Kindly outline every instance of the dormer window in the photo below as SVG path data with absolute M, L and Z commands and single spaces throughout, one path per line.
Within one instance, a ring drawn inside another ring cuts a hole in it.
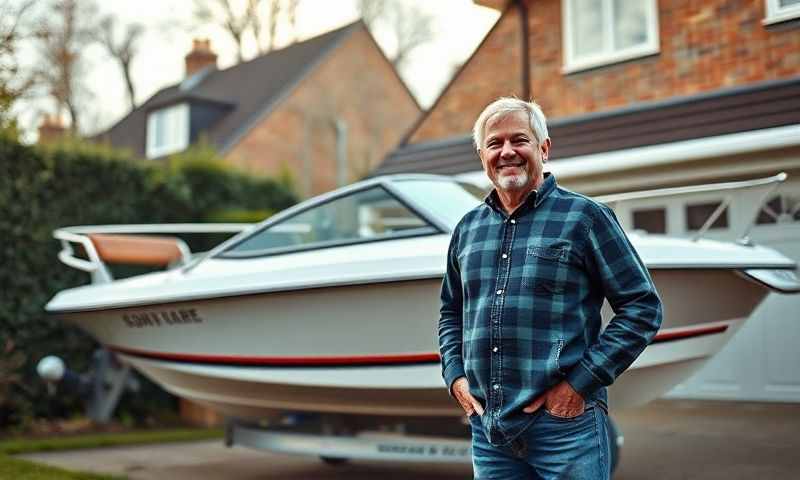
M 562 4 L 563 8 L 564 73 L 569 73 L 653 54 L 659 52 L 659 40 L 657 10 L 657 0 L 564 0 Z
M 763 23 L 767 25 L 800 18 L 800 0 L 766 0 L 766 17 Z
M 153 111 L 148 115 L 147 126 L 147 143 L 146 156 L 150 159 L 159 157 L 184 150 L 189 146 L 189 105 L 184 103 Z

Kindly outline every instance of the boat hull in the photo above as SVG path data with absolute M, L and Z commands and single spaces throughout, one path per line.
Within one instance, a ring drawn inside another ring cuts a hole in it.
M 460 415 L 459 410 L 443 386 L 438 362 L 436 332 L 440 278 L 411 281 L 269 293 L 158 305 L 62 314 L 65 318 L 91 333 L 97 340 L 168 391 L 235 417 L 265 418 L 280 410 L 293 410 L 388 415 L 431 416 Z M 658 337 L 610 389 L 611 408 L 623 408 L 643 404 L 665 393 L 701 367 L 703 363 L 721 349 L 766 294 L 768 290 L 732 270 L 683 270 L 651 270 L 664 304 L 665 317 Z M 613 315 L 607 304 L 602 311 L 605 322 Z M 702 283 L 704 295 L 694 293 Z

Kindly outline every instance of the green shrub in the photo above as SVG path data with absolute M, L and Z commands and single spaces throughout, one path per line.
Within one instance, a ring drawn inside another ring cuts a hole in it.
M 108 148 L 73 141 L 46 147 L 22 146 L 9 136 L 0 137 L 0 296 L 0 348 L 14 353 L 14 362 L 0 362 L 0 371 L 6 378 L 0 386 L 0 426 L 17 425 L 32 417 L 65 417 L 79 411 L 81 407 L 77 399 L 71 396 L 48 397 L 42 381 L 36 376 L 35 365 L 42 356 L 49 354 L 61 355 L 73 370 L 84 371 L 95 345 L 87 335 L 45 315 L 43 306 L 58 290 L 88 283 L 88 275 L 65 266 L 57 260 L 58 242 L 51 237 L 55 228 L 72 225 L 135 223 L 200 222 L 223 217 L 228 210 L 243 219 L 243 212 L 252 212 L 250 218 L 283 209 L 296 201 L 288 188 L 269 178 L 250 176 L 228 168 L 207 151 L 185 153 L 163 162 L 142 162 Z M 146 390 L 126 405 L 138 414 L 167 397 Z

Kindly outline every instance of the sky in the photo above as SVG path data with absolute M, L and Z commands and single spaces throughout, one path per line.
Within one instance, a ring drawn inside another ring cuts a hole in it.
M 162 88 L 180 82 L 184 75 L 184 57 L 191 47 L 193 37 L 209 37 L 213 49 L 218 55 L 218 68 L 226 68 L 236 63 L 236 45 L 220 30 L 213 28 L 197 28 L 192 26 L 194 0 L 109 0 L 99 3 L 100 14 L 114 13 L 123 23 L 139 22 L 147 29 L 132 67 L 138 105 Z M 429 13 L 434 19 L 435 40 L 413 52 L 406 69 L 401 73 L 423 108 L 430 106 L 456 70 L 472 53 L 499 17 L 498 11 L 473 4 L 472 0 L 402 0 Z M 94 130 L 102 130 L 122 118 L 128 111 L 125 87 L 118 66 L 106 58 L 99 47 L 87 50 L 88 66 L 87 86 L 92 95 L 92 111 L 87 113 Z M 301 0 L 297 12 L 297 39 L 304 40 L 349 23 L 359 18 L 355 0 Z M 52 109 L 52 102 L 40 100 L 19 106 L 20 122 L 27 131 L 26 138 L 32 141 L 35 129 L 44 113 Z M 385 49 L 391 49 L 391 37 L 377 30 L 376 39 Z M 279 30 L 277 35 L 280 45 L 289 43 L 288 32 Z M 250 43 L 245 50 L 245 60 L 253 56 L 255 45 Z M 235 0 L 243 5 L 245 0 Z

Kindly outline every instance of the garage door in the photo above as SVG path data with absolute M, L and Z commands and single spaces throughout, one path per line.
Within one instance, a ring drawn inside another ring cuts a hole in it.
M 669 393 L 669 397 L 744 400 L 758 400 L 800 402 L 800 295 L 782 295 L 772 293 L 757 309 L 728 345 L 689 380 L 678 386 Z M 637 226 L 671 235 L 691 236 L 702 222 L 724 201 L 723 196 L 712 193 L 699 193 L 676 197 L 627 202 L 625 208 L 617 208 L 617 212 L 626 228 Z M 759 214 L 757 223 L 750 232 L 750 237 L 755 243 L 771 247 L 800 262 L 800 182 L 785 182 L 771 195 Z M 726 212 L 720 216 L 705 236 L 709 238 L 729 239 L 751 219 L 750 199 L 734 195 Z

